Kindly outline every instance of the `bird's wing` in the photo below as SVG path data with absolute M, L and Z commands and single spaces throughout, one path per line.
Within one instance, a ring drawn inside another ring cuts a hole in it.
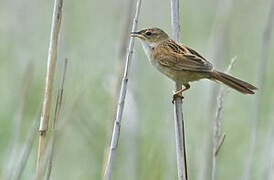
M 178 71 L 183 70 L 191 71 L 208 72 L 212 70 L 213 68 L 211 63 L 209 62 L 198 53 L 192 49 L 187 47 L 183 45 L 180 45 L 176 43 L 172 40 L 170 39 L 158 45 L 154 51 L 156 53 L 153 53 L 154 58 L 158 60 L 161 65 L 166 66 L 173 69 Z

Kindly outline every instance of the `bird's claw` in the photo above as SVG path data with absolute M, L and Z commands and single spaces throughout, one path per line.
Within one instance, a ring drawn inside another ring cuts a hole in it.
M 179 93 L 174 92 L 173 97 L 172 103 L 174 104 L 176 98 L 178 97 L 182 99 L 184 99 L 184 96 L 183 96 Z

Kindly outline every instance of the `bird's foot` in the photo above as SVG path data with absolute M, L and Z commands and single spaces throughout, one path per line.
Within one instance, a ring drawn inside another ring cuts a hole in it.
M 184 99 L 184 96 L 181 95 L 181 92 L 177 91 L 178 92 L 174 92 L 173 97 L 172 103 L 174 104 L 176 98 L 178 97 L 182 99 Z

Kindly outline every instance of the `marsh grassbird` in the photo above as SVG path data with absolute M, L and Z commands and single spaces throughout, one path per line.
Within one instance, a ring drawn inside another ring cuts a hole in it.
M 207 79 L 221 82 L 230 87 L 244 94 L 254 94 L 254 90 L 258 89 L 254 86 L 237 78 L 231 76 L 222 72 L 215 70 L 212 64 L 203 57 L 196 51 L 182 44 L 179 44 L 174 41 L 162 30 L 158 28 L 147 28 L 149 29 L 144 29 L 138 32 L 132 32 L 131 35 L 132 37 L 136 37 L 140 39 L 145 52 L 151 63 L 154 66 L 161 72 L 177 83 L 181 84 L 185 87 L 179 91 L 175 92 L 173 96 L 173 101 L 176 96 L 182 97 L 181 94 L 184 91 L 190 88 L 189 82 L 196 81 L 202 79 Z

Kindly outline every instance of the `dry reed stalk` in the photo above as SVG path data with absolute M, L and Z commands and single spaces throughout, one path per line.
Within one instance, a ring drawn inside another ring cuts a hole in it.
M 131 29 L 132 23 L 132 18 L 134 11 L 135 5 L 134 7 L 135 1 L 133 0 L 129 1 L 127 1 L 127 6 L 129 7 L 125 8 L 127 9 L 120 7 L 126 11 L 124 16 L 125 20 L 124 27 L 123 25 L 122 32 L 122 36 L 120 40 L 119 52 L 118 57 L 118 62 L 115 67 L 115 71 L 114 75 L 115 79 L 114 88 L 114 94 L 112 89 L 112 93 L 113 107 L 117 107 L 118 100 L 121 86 L 123 71 L 124 66 L 127 53 L 127 51 L 129 40 L 129 34 Z M 110 127 L 107 127 L 107 133 L 108 133 L 107 137 L 111 138 L 111 133 L 112 133 L 111 129 L 113 128 L 113 122 L 115 118 L 116 114 L 115 108 L 114 108 L 108 123 L 106 124 Z M 108 148 L 109 143 L 107 141 L 104 156 L 104 166 L 102 169 L 102 175 L 104 172 L 108 154 L 109 146 Z
M 184 122 L 182 108 L 182 100 L 179 96 L 175 99 L 174 106 L 174 115 L 175 129 L 176 147 L 177 161 L 177 165 L 178 179 L 181 180 L 187 180 L 188 178 L 187 171 L 186 152 L 185 141 Z M 180 34 L 179 13 L 179 1 L 177 0 L 171 0 L 171 13 L 172 33 L 173 39 L 177 42 L 181 41 L 180 40 Z M 176 82 L 175 86 L 175 90 L 178 91 L 182 88 L 182 84 Z
M 117 107 L 117 111 L 116 118 L 114 124 L 112 137 L 109 152 L 105 170 L 104 175 L 104 179 L 107 180 L 111 180 L 113 167 L 113 162 L 115 158 L 115 155 L 118 144 L 122 117 L 127 88 L 128 78 L 129 68 L 131 63 L 133 51 L 134 42 L 134 38 L 132 37 L 131 37 L 129 42 L 129 46 L 126 58 L 126 60 L 123 78 L 121 84 L 120 94 L 118 103 Z M 141 0 L 137 1 L 135 17 L 134 18 L 131 31 L 135 32 L 137 28 L 137 24 L 141 5 Z
M 136 162 L 137 157 L 136 152 L 137 148 L 136 147 L 137 123 L 138 115 L 137 110 L 137 106 L 136 102 L 134 98 L 135 97 L 134 84 L 136 81 L 136 76 L 135 72 L 132 72 L 131 81 L 131 86 L 128 87 L 127 96 L 127 102 L 126 107 L 124 111 L 124 118 L 128 123 L 128 125 L 124 133 L 126 135 L 125 144 L 125 157 L 126 161 L 125 168 L 126 172 L 123 178 L 132 180 L 136 179 Z M 125 18 L 124 24 L 122 32 L 122 37 L 120 42 L 119 53 L 119 62 L 117 65 L 117 69 L 116 73 L 118 78 L 119 78 L 116 83 L 116 90 L 115 95 L 113 99 L 115 99 L 115 107 L 116 107 L 119 94 L 120 86 L 122 79 L 123 68 L 125 61 L 124 61 L 127 54 L 127 49 L 129 41 L 128 37 L 131 29 L 132 23 L 132 19 L 134 11 L 135 5 L 135 1 L 132 0 L 127 2 L 127 6 L 126 11 L 124 16 Z M 135 61 L 134 56 L 131 61 L 133 62 Z M 111 125 L 114 122 L 112 121 Z
M 67 57 L 64 62 L 64 68 L 62 76 L 62 79 L 59 90 L 58 90 L 56 102 L 54 117 L 53 121 L 52 134 L 52 139 L 50 147 L 51 147 L 49 158 L 47 174 L 46 175 L 46 180 L 49 180 L 50 178 L 52 168 L 54 152 L 55 148 L 56 136 L 57 131 L 56 126 L 57 121 L 59 117 L 62 103 L 64 88 L 64 84 L 66 76 L 67 68 L 67 64 L 68 62 Z
M 41 164 L 45 154 L 46 144 L 46 135 L 48 128 L 49 118 L 50 114 L 51 104 L 54 77 L 56 65 L 57 53 L 58 42 L 61 23 L 62 15 L 63 0 L 55 0 L 54 5 L 53 17 L 52 18 L 51 33 L 48 54 L 48 59 L 47 70 L 45 88 L 44 97 L 41 116 L 40 123 L 39 131 L 40 133 L 39 137 L 38 156 L 37 163 L 36 176 L 37 180 L 40 180 L 42 177 L 42 164 Z
M 246 159 L 245 170 L 243 176 L 243 180 L 250 180 L 251 170 L 253 162 L 253 158 L 256 145 L 257 127 L 257 123 L 259 118 L 260 118 L 260 114 L 262 101 L 262 94 L 266 72 L 267 58 L 268 60 L 270 49 L 270 44 L 271 36 L 273 32 L 274 18 L 274 0 L 270 0 L 270 9 L 267 22 L 264 31 L 262 41 L 262 49 L 261 51 L 262 55 L 258 66 L 257 73 L 258 77 L 257 78 L 257 86 L 259 90 L 256 96 L 254 107 L 252 119 L 251 131 L 249 152 Z
M 47 168 L 49 164 L 50 156 L 52 148 L 51 146 L 53 143 L 52 144 L 53 139 L 52 136 L 51 136 L 48 141 L 48 145 L 46 147 L 45 151 L 44 156 L 40 163 L 40 167 L 43 171 L 44 170 L 46 171 L 41 174 L 37 174 L 39 173 L 34 174 L 33 178 L 31 179 L 36 180 L 39 178 L 44 179 L 45 179 L 45 175 L 43 174 L 47 173 L 46 170 L 47 172 Z M 38 177 L 39 176 L 41 177 Z
M 221 116 L 223 108 L 223 103 L 224 97 L 226 93 L 226 87 L 223 85 L 219 91 L 219 94 L 217 100 L 216 119 L 215 117 L 213 132 L 213 147 L 212 160 L 212 164 L 211 179 L 214 180 L 215 180 L 216 176 L 216 167 L 217 167 L 216 163 L 216 159 L 219 151 L 223 143 L 225 138 L 225 134 L 221 132 L 222 121 Z M 232 67 L 235 62 L 236 58 L 235 56 L 234 58 L 232 58 L 231 62 L 228 67 L 226 71 L 226 73 L 228 73 Z

